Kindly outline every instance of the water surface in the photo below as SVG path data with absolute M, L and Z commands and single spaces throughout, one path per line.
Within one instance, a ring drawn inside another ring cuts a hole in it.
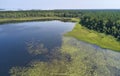
M 14 66 L 23 66 L 30 62 L 32 58 L 27 51 L 27 47 L 26 43 L 28 43 L 32 41 L 42 43 L 44 44 L 46 48 L 50 49 L 51 48 L 60 46 L 62 41 L 61 40 L 63 34 L 68 31 L 72 30 L 72 27 L 73 29 L 75 23 L 68 22 L 54 21 L 44 21 L 42 22 L 32 22 L 16 23 L 6 24 L 0 25 L 0 75 L 3 76 L 9 76 L 8 73 L 9 69 Z

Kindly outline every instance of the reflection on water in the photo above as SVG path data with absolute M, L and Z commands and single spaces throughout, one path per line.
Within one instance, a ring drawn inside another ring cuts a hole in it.
M 60 46 L 62 41 L 61 40 L 62 35 L 66 32 L 71 31 L 74 26 L 75 23 L 69 22 L 53 21 L 39 21 L 37 22 L 28 22 L 16 23 L 4 24 L 0 24 L 0 76 L 11 76 L 8 73 L 10 68 L 12 68 L 14 66 L 23 66 L 27 64 L 29 62 L 34 58 L 36 59 L 41 57 L 42 60 L 44 56 L 43 55 L 39 57 L 37 56 L 34 57 L 34 55 L 31 56 L 31 54 L 29 56 L 29 54 L 26 47 L 27 47 L 26 43 L 30 41 L 31 41 L 37 42 L 42 43 L 46 46 L 40 45 L 40 48 L 46 47 L 45 48 L 49 49 L 48 50 L 55 47 Z M 30 54 L 31 53 L 32 53 L 36 54 L 37 51 L 35 52 L 31 50 Z M 40 53 L 39 50 L 38 52 Z
M 11 72 L 12 75 L 16 76 L 20 75 L 21 76 L 120 76 L 120 53 L 105 49 L 100 48 L 94 45 L 88 44 L 70 37 L 63 37 L 62 39 L 62 43 L 61 47 L 57 48 L 54 48 L 54 51 L 47 51 L 46 53 L 44 52 L 43 51 L 43 45 L 38 46 L 41 48 L 42 48 L 42 50 L 34 48 L 34 50 L 32 47 L 32 52 L 37 50 L 38 54 L 36 55 L 41 55 L 42 53 L 42 52 L 44 53 L 44 57 L 49 58 L 50 55 L 50 62 L 49 60 L 47 61 L 39 60 L 39 58 L 36 60 L 31 61 L 31 63 L 27 66 L 29 67 L 13 67 L 10 72 Z M 29 50 L 31 51 L 30 48 Z M 46 50 L 45 48 L 44 50 Z

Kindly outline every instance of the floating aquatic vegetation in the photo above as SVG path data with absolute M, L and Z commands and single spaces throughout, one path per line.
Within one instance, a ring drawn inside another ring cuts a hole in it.
M 44 53 L 44 56 L 49 60 L 47 61 L 39 61 L 41 60 L 31 62 L 29 66 L 27 67 L 13 67 L 10 71 L 11 76 L 119 76 L 120 74 L 120 58 L 119 60 L 120 54 L 113 51 L 108 50 L 106 49 L 102 49 L 98 47 L 97 46 L 97 49 L 95 45 L 88 44 L 77 40 L 73 38 L 67 37 L 63 37 L 62 47 L 57 47 L 50 50 L 46 52 L 43 51 L 46 50 L 42 44 L 38 45 L 34 47 L 30 47 L 29 50 L 32 48 L 32 52 L 33 51 L 35 50 L 39 50 L 39 52 L 37 51 L 37 54 L 34 52 L 36 56 L 37 55 L 41 55 L 40 54 Z M 40 52 L 40 50 L 41 48 L 45 50 L 41 50 L 43 52 Z M 40 48 L 36 48 L 37 46 L 41 47 Z

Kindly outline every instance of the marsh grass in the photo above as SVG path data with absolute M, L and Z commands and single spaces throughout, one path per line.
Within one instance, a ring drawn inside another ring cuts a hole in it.
M 120 51 L 120 42 L 118 41 L 113 37 L 109 35 L 104 35 L 106 34 L 95 32 L 97 31 L 90 30 L 82 26 L 78 23 L 77 23 L 72 31 L 71 31 L 66 34 L 65 35 L 65 36 L 69 36 L 74 37 L 79 40 L 82 40 L 86 42 L 94 44 L 100 46 L 102 48 L 109 49 L 117 51 Z
M 26 17 L 24 18 L 4 18 L 0 19 L 0 24 L 11 23 L 23 22 L 36 21 L 45 21 L 58 20 L 66 22 L 76 22 L 80 20 L 76 18 L 62 17 Z

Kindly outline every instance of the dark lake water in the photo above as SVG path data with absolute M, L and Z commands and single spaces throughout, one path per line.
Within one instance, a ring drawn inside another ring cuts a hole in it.
M 86 76 L 120 76 L 120 53 L 111 50 L 105 49 L 103 49 L 95 45 L 89 44 L 82 41 L 79 41 L 74 38 L 70 37 L 66 37 L 63 35 L 74 28 L 75 23 L 70 22 L 52 21 L 43 21 L 41 22 L 30 22 L 18 23 L 4 24 L 0 25 L 0 76 L 10 76 L 9 73 L 9 69 L 16 66 L 20 66 L 20 67 L 24 66 L 33 60 L 33 56 L 32 56 L 28 53 L 27 44 L 28 43 L 32 41 L 37 43 L 41 43 L 44 44 L 47 49 L 51 49 L 56 47 L 60 47 L 64 50 L 61 51 L 70 54 L 73 59 L 71 62 L 73 64 L 68 67 L 71 73 L 71 70 L 73 74 L 72 76 L 77 75 L 79 75 L 79 72 L 84 73 L 85 71 Z
M 32 58 L 27 51 L 26 44 L 26 43 L 31 41 L 43 43 L 45 46 L 46 47 L 50 49 L 50 48 L 57 47 L 61 46 L 61 39 L 64 33 L 73 29 L 75 23 L 68 22 L 54 21 L 45 21 L 41 22 L 32 22 L 16 23 L 6 24 L 0 25 L 0 76 L 9 76 L 8 73 L 9 69 L 14 66 L 23 66 L 29 62 Z

